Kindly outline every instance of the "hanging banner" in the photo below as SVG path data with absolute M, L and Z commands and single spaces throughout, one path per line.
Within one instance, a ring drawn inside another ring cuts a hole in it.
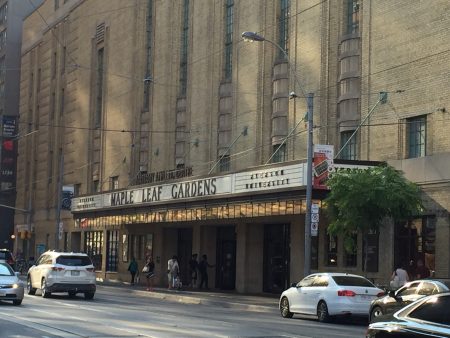
M 333 166 L 334 150 L 334 145 L 314 145 L 313 175 L 313 185 L 314 189 L 327 189 L 326 181 L 328 180 L 328 175 L 330 171 L 332 171 Z

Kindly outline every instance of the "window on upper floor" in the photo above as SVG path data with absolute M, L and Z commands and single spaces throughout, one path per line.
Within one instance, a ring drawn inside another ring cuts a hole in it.
M 289 49 L 289 12 L 290 0 L 279 0 L 279 5 L 278 28 L 278 44 L 287 54 Z M 286 58 L 285 54 L 279 49 L 279 58 L 284 59 Z
M 119 176 L 112 176 L 114 177 L 110 177 L 110 190 L 115 190 L 119 189 Z
M 99 180 L 94 180 L 92 184 L 92 192 L 95 193 L 100 191 L 100 184 Z
M 340 145 L 342 148 L 345 144 L 345 146 L 342 150 L 340 156 L 341 159 L 350 160 L 356 160 L 357 158 L 357 142 L 356 135 L 352 136 L 354 132 L 353 130 L 349 130 L 351 131 L 347 131 L 341 132 L 341 140 Z
M 7 31 L 6 29 L 1 32 L 0 33 L 0 51 L 4 49 L 6 45 Z
M 346 0 L 347 2 L 347 17 L 346 34 L 355 34 L 359 33 L 359 29 L 360 9 L 360 0 Z
M 187 88 L 188 64 L 188 55 L 189 33 L 189 0 L 183 0 L 183 11 L 182 26 L 181 45 L 180 68 L 180 96 L 185 96 Z
M 96 127 L 100 126 L 101 122 L 103 107 L 103 93 L 104 71 L 104 48 L 97 49 L 97 61 L 96 84 L 96 92 L 95 111 L 94 122 Z
M 232 62 L 233 40 L 232 38 L 233 34 L 233 14 L 234 0 L 225 0 L 225 35 L 224 58 L 224 77 L 226 80 L 230 80 L 232 75 Z
M 57 10 L 59 8 L 60 4 L 59 0 L 54 0 L 54 10 Z
M 287 159 L 287 150 L 286 145 L 285 143 L 280 146 L 279 144 L 275 145 L 274 144 L 272 148 L 274 154 L 272 158 L 272 163 L 274 163 L 285 162 Z
M 230 161 L 230 157 L 229 155 L 225 155 L 220 159 L 219 164 L 219 171 L 222 172 L 229 171 L 230 169 L 231 164 Z
M 426 116 L 418 116 L 420 117 L 409 118 L 406 120 L 407 124 L 407 140 L 408 158 L 414 158 L 426 156 Z

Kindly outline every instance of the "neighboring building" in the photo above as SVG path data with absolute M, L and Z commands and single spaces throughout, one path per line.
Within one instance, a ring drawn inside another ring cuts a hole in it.
M 19 115 L 20 58 L 22 34 L 22 20 L 38 6 L 43 0 L 22 1 L 0 0 L 0 123 L 1 129 L 0 134 L 1 138 L 0 157 L 0 219 L 2 220 L 0 226 L 0 247 L 12 250 L 14 241 L 11 237 L 15 233 L 14 226 L 14 208 L 16 196 L 16 157 L 17 153 L 15 140 L 17 139 L 17 119 Z
M 446 74 L 448 19 L 441 15 L 449 5 L 443 0 L 431 7 L 420 1 L 393 4 L 386 0 L 365 3 L 361 1 L 216 0 L 137 0 L 131 5 L 118 0 L 72 0 L 56 2 L 48 0 L 24 21 L 20 112 L 31 136 L 19 140 L 17 207 L 33 210 L 27 223 L 33 232 L 30 242 L 34 255 L 47 248 L 86 251 L 93 259 L 101 279 L 126 279 L 129 259 L 134 256 L 142 265 L 146 255 L 154 255 L 159 284 L 165 284 L 166 261 L 175 253 L 180 257 L 183 279 L 187 282 L 187 262 L 192 253 L 206 254 L 215 266 L 210 272 L 211 286 L 243 292 L 279 292 L 303 274 L 304 243 L 306 127 L 303 121 L 306 108 L 305 93 L 314 92 L 314 143 L 333 145 L 340 166 L 372 165 L 385 160 L 404 170 L 408 178 L 422 185 L 428 210 L 423 215 L 405 225 L 388 225 L 378 234 L 370 234 L 368 266 L 363 270 L 362 236 L 357 233 L 358 251 L 345 253 L 342 239 L 326 235 L 326 221 L 321 214 L 318 235 L 312 239 L 312 269 L 361 273 L 380 282 L 386 281 L 397 261 L 422 258 L 441 277 L 449 277 L 449 175 L 446 169 L 450 145 L 445 129 L 448 98 Z M 241 39 L 241 30 L 257 31 L 280 46 L 286 54 L 268 42 L 248 44 Z M 61 187 L 73 188 L 72 212 L 59 208 Z M 319 205 L 327 190 L 314 189 L 313 199 Z M 15 224 L 26 222 L 19 215 Z

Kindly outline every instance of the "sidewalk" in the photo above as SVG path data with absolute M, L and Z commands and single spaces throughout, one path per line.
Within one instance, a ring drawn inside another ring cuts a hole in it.
M 125 288 L 129 290 L 133 293 L 144 293 L 149 297 L 161 299 L 188 304 L 200 304 L 212 306 L 219 306 L 225 308 L 231 308 L 239 310 L 244 310 L 258 312 L 272 312 L 278 309 L 278 295 L 253 295 L 241 294 L 234 292 L 221 292 L 218 290 L 209 290 L 201 291 L 196 289 L 170 290 L 163 288 L 155 287 L 153 291 L 146 291 L 145 286 L 141 285 L 132 286 L 128 283 L 119 281 L 101 281 L 97 280 L 97 285 L 109 288 Z

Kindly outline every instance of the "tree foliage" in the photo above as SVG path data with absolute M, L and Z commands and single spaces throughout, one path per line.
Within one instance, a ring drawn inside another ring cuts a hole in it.
M 365 237 L 371 231 L 379 231 L 383 221 L 386 217 L 391 218 L 394 222 L 407 219 L 420 214 L 422 210 L 422 205 L 419 187 L 415 184 L 406 180 L 402 174 L 389 166 L 380 166 L 362 170 L 358 169 L 333 174 L 327 183 L 331 191 L 325 201 L 326 205 L 325 209 L 329 220 L 328 233 L 334 236 L 341 235 L 344 239 L 344 245 L 347 251 L 352 251 L 355 245 L 353 241 L 355 231 L 361 231 Z

